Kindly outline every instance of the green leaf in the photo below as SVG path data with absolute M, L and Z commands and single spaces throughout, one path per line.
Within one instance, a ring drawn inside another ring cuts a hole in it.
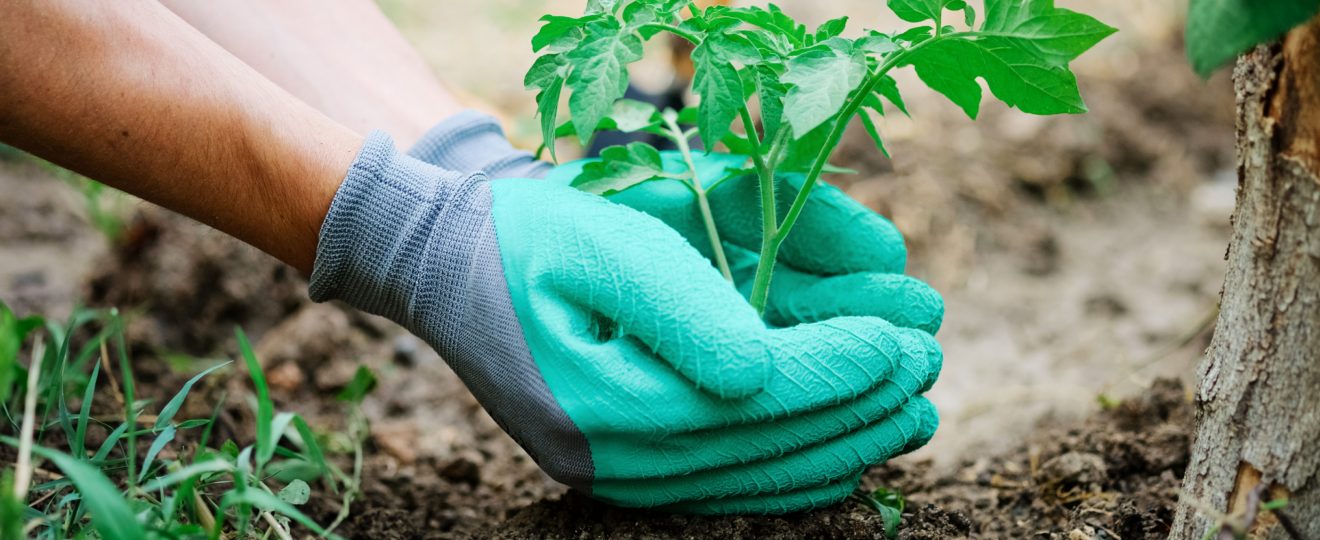
M 146 536 L 128 502 L 112 482 L 98 469 L 69 455 L 53 450 L 34 446 L 32 453 L 52 462 L 71 480 L 81 496 L 82 503 L 91 517 L 92 525 L 104 540 L 138 540 Z
M 139 472 L 137 481 L 140 483 L 144 480 L 155 458 L 164 447 L 175 438 L 176 430 L 175 426 L 169 425 L 157 436 L 150 446 L 146 455 L 141 469 Z
M 230 472 L 234 470 L 233 465 L 220 459 L 207 459 L 181 468 L 162 476 L 157 477 L 142 485 L 142 490 L 148 493 L 168 488 L 188 480 L 212 474 L 224 472 Z
M 887 0 L 888 7 L 898 16 L 905 21 L 915 23 L 927 21 L 940 21 L 946 6 L 951 9 L 961 9 L 965 2 L 961 0 Z
M 257 461 L 261 464 L 268 462 L 274 454 L 276 434 L 272 433 L 272 425 L 274 418 L 274 408 L 269 393 L 269 389 L 260 364 L 253 352 L 250 344 L 242 329 L 236 327 L 235 331 L 241 353 L 256 391 L 257 411 L 256 419 L 257 451 Z
M 659 124 L 658 112 L 655 106 L 649 103 L 628 99 L 622 99 L 615 102 L 607 119 L 611 125 L 608 129 L 629 133 L 639 131 Z
M 970 3 L 966 3 L 962 8 L 964 15 L 965 24 L 970 28 L 975 28 L 977 13 L 974 7 Z
M 298 479 L 294 479 L 277 493 L 278 498 L 284 502 L 295 506 L 305 504 L 310 498 L 310 487 L 305 481 Z
M 558 78 L 562 78 L 567 70 L 569 64 L 563 54 L 547 54 L 537 58 L 524 77 L 524 87 L 529 90 L 542 90 L 548 87 Z
M 550 152 L 552 159 L 557 162 L 557 154 L 555 144 L 556 135 L 555 128 L 558 119 L 560 98 L 565 81 L 564 77 L 560 75 L 551 81 L 537 96 L 538 111 L 542 131 L 543 143 Z
M 999 37 L 984 37 L 979 39 L 946 39 L 931 43 L 909 55 L 906 62 L 915 67 L 918 75 L 929 87 L 943 94 L 960 107 L 973 119 L 979 114 L 982 90 L 977 78 L 984 78 L 993 94 L 1007 104 L 1028 113 L 1041 115 L 1082 113 L 1087 110 L 1081 98 L 1075 76 L 1065 67 L 1052 65 L 1011 39 Z
M 225 494 L 221 501 L 218 514 L 222 514 L 231 507 L 237 506 L 250 505 L 255 508 L 283 515 L 293 520 L 319 535 L 328 535 L 327 531 L 321 527 L 307 516 L 288 503 L 267 492 L 254 489 L 248 489 L 240 491 L 232 491 Z M 340 538 L 331 533 L 330 538 Z
M 902 96 L 896 80 L 891 76 L 886 75 L 881 80 L 877 86 L 876 93 L 887 100 L 906 116 L 911 117 Z M 884 112 L 877 110 L 882 114 Z
M 611 13 L 619 6 L 619 0 L 588 0 L 586 11 L 588 15 L 604 13 Z
M 377 383 L 377 378 L 367 366 L 363 365 L 359 365 L 351 381 L 341 390 L 337 396 L 338 400 L 356 404 L 360 404 L 369 392 L 374 389 Z
M 588 25 L 583 43 L 577 48 L 567 53 L 567 57 L 574 67 L 566 82 L 573 92 L 569 100 L 569 107 L 580 142 L 585 144 L 602 118 L 608 114 L 614 102 L 625 94 L 628 84 L 628 74 L 627 65 L 641 59 L 643 55 L 642 43 L 639 37 L 620 28 L 617 21 L 611 20 Z
M 780 81 L 780 75 L 768 66 L 758 66 L 757 72 L 758 78 L 758 95 L 760 103 L 764 140 L 772 141 L 782 125 L 783 119 L 784 102 L 789 88 Z
M 849 16 L 843 16 L 826 22 L 819 26 L 814 35 L 815 41 L 820 42 L 839 36 L 844 32 L 849 21 Z
M 691 55 L 696 68 L 693 84 L 693 91 L 700 97 L 698 129 L 704 141 L 719 141 L 730 129 L 730 125 L 744 105 L 743 83 L 738 71 L 731 62 L 711 50 L 709 41 L 697 47 Z
M 861 120 L 868 134 L 872 139 L 876 146 L 886 158 L 891 157 L 885 146 L 882 139 L 878 128 L 868 113 L 864 110 L 860 110 L 858 116 Z
M 545 23 L 532 39 L 532 46 L 534 53 L 563 41 L 568 41 L 580 38 L 581 34 L 580 28 L 583 24 L 584 19 L 551 15 L 546 15 L 539 20 Z
M 1064 66 L 1101 41 L 1117 31 L 1090 16 L 1063 9 L 1053 9 L 1045 14 L 1034 17 L 1012 27 L 1000 29 L 993 32 L 994 36 L 1007 39 L 1016 45 L 1028 50 L 1058 66 Z
M 176 394 L 162 409 L 158 415 L 154 428 L 160 429 L 169 424 L 183 404 L 192 388 L 198 381 L 213 372 L 229 365 L 232 362 L 224 362 L 201 372 L 189 379 Z
M 872 492 L 869 501 L 872 506 L 882 517 L 886 537 L 891 540 L 897 538 L 899 529 L 902 519 L 902 514 L 906 506 L 906 501 L 901 492 L 883 488 L 879 488 Z
M 872 32 L 856 41 L 855 47 L 864 52 L 871 54 L 885 55 L 899 50 L 898 46 L 889 35 L 873 31 Z
M 782 80 L 791 86 L 786 98 L 784 116 L 792 128 L 794 136 L 800 137 L 816 128 L 839 112 L 845 103 L 850 93 L 860 85 L 866 74 L 866 60 L 861 54 L 843 55 L 833 50 L 822 49 L 811 51 L 794 57 L 790 60 Z
M 608 195 L 626 190 L 637 185 L 654 179 L 667 177 L 660 152 L 645 143 L 635 142 L 625 146 L 612 146 L 603 150 L 599 161 L 586 164 L 578 177 L 572 181 L 572 185 L 582 190 L 601 195 Z
M 906 43 L 913 45 L 923 42 L 931 38 L 934 29 L 930 26 L 922 26 L 920 27 L 915 27 L 894 36 L 894 41 L 901 43 Z
M 785 40 L 793 47 L 804 47 L 807 34 L 807 27 L 801 24 L 786 14 L 777 5 L 771 4 L 766 8 L 755 6 L 732 8 L 712 7 L 707 10 L 707 17 L 713 22 L 717 22 L 722 18 L 731 18 L 762 29 L 768 31 Z
M 1320 0 L 1191 0 L 1186 32 L 1187 52 L 1194 68 L 1201 76 L 1207 77 L 1216 69 L 1252 47 L 1272 40 L 1313 17 L 1320 9 Z

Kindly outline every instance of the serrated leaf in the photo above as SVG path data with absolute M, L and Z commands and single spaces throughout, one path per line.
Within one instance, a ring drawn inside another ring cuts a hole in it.
M 555 133 L 559 110 L 559 105 L 562 89 L 565 83 L 565 79 L 562 74 L 551 80 L 537 96 L 537 101 L 542 133 L 543 143 L 550 152 L 552 159 L 557 162 L 557 155 L 555 146 L 556 133 Z
M 580 28 L 583 24 L 583 19 L 552 15 L 545 15 L 539 20 L 545 23 L 533 37 L 531 43 L 534 52 L 539 52 L 561 40 L 580 38 L 581 34 Z
M 619 6 L 619 0 L 588 0 L 586 8 L 586 14 L 590 15 L 594 14 L 611 13 Z
M 585 144 L 602 118 L 608 114 L 614 102 L 625 94 L 628 83 L 627 65 L 642 58 L 642 43 L 639 37 L 620 28 L 617 21 L 610 21 L 589 25 L 582 45 L 566 54 L 573 67 L 566 84 L 572 89 L 569 107 L 580 141 Z
M 988 32 L 993 36 L 1011 40 L 1016 44 L 1058 66 L 1064 66 L 1117 30 L 1089 16 L 1064 9 L 1051 9 L 1017 23 Z
M 902 96 L 896 80 L 891 76 L 885 75 L 877 85 L 876 93 L 887 100 L 906 116 L 911 117 Z
M 839 36 L 845 31 L 849 20 L 849 16 L 845 16 L 827 21 L 818 27 L 814 35 L 815 40 L 818 42 Z
M 769 31 L 787 40 L 793 48 L 804 46 L 807 33 L 807 28 L 786 14 L 774 4 L 770 4 L 767 8 L 756 6 L 733 8 L 710 8 L 707 12 L 707 18 L 712 22 L 717 22 L 723 18 L 728 18 L 738 20 L 750 25 Z
M 858 114 L 868 134 L 872 139 L 874 143 L 881 152 L 887 158 L 891 157 L 884 144 L 878 128 L 871 117 L 865 110 L 861 110 Z
M 653 104 L 630 99 L 622 99 L 615 102 L 606 121 L 610 126 L 606 128 L 628 133 L 642 130 L 655 125 L 659 123 L 657 108 Z
M 836 114 L 842 108 L 850 93 L 859 86 L 866 74 L 866 61 L 862 55 L 841 55 L 834 51 L 818 50 L 790 58 L 782 82 L 792 85 L 785 100 L 784 117 L 792 128 L 794 136 L 800 137 L 814 129 Z
M 758 76 L 758 97 L 760 103 L 764 140 L 772 141 L 780 129 L 783 121 L 784 101 L 789 90 L 780 80 L 780 75 L 768 66 L 759 66 L 757 70 Z
M 867 53 L 872 54 L 884 55 L 899 50 L 898 46 L 891 37 L 885 34 L 873 31 L 868 35 L 858 39 L 855 43 L 856 48 Z
M 1186 30 L 1187 52 L 1195 70 L 1203 77 L 1208 77 L 1214 70 L 1255 45 L 1275 39 L 1294 27 L 1310 19 L 1320 10 L 1320 0 L 1282 0 L 1272 1 L 1250 0 L 1191 0 Z
M 966 5 L 965 0 L 887 0 L 888 7 L 899 17 L 905 21 L 913 23 L 918 23 L 926 21 L 941 21 L 944 9 L 961 10 Z
M 710 43 L 706 42 L 694 49 L 692 57 L 696 69 L 693 81 L 693 91 L 700 97 L 699 114 L 697 126 L 703 141 L 719 141 L 730 129 L 730 125 L 745 104 L 742 79 L 734 65 L 729 61 L 710 48 Z
M 568 66 L 567 59 L 561 54 L 549 54 L 538 57 L 526 74 L 524 80 L 524 87 L 529 90 L 541 90 L 546 88 L 557 78 L 562 77 Z
M 918 44 L 931 38 L 934 29 L 930 26 L 922 26 L 912 28 L 897 35 L 892 38 L 897 42 L 908 43 L 912 45 Z
M 625 146 L 611 146 L 602 151 L 600 160 L 585 165 L 580 175 L 572 181 L 572 186 L 599 195 L 608 195 L 623 191 L 642 183 L 666 176 L 661 155 L 653 146 L 639 142 L 635 142 Z
M 978 78 L 984 78 L 994 95 L 1007 104 L 1028 113 L 1043 115 L 1083 113 L 1087 110 L 1081 98 L 1075 76 L 1065 67 L 1052 65 L 1011 39 L 998 37 L 985 37 L 978 39 L 947 39 L 932 43 L 910 54 L 906 62 L 915 67 L 918 75 L 928 86 L 946 96 L 974 119 L 979 113 L 982 91 Z
M 745 65 L 754 65 L 760 63 L 763 58 L 760 50 L 745 34 L 735 33 L 708 34 L 706 42 L 716 56 L 732 62 L 736 62 Z

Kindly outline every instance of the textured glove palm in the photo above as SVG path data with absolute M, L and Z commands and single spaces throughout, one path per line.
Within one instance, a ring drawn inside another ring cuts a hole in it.
M 865 467 L 925 443 L 938 422 L 931 404 L 916 394 L 933 382 L 940 364 L 939 349 L 927 332 L 904 329 L 876 317 L 841 317 L 779 329 L 768 329 L 736 291 L 678 233 L 655 218 L 553 182 L 523 178 L 489 181 L 480 173 L 455 173 L 397 153 L 385 135 L 372 135 L 337 194 L 324 226 L 311 288 L 317 300 L 341 298 L 365 310 L 392 318 L 429 342 L 443 355 L 490 413 L 552 477 L 617 505 L 706 513 L 775 513 L 807 509 L 839 501 L 853 490 Z M 484 168 L 534 177 L 545 171 L 522 155 L 510 155 L 493 162 L 452 164 L 469 172 Z M 438 150 L 483 139 L 460 122 L 441 127 L 419 150 Z

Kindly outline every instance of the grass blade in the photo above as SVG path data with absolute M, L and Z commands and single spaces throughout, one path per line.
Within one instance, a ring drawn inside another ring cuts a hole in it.
M 91 514 L 92 525 L 99 532 L 101 537 L 108 540 L 137 540 L 145 537 L 145 533 L 139 524 L 127 501 L 111 481 L 98 469 L 65 453 L 41 447 L 32 447 L 32 454 L 52 462 L 73 484 L 78 491 L 83 505 Z M 0 441 L 17 447 L 19 442 L 10 437 L 0 436 Z
M 75 435 L 72 441 L 73 455 L 80 457 L 84 457 L 86 452 L 85 439 L 90 416 L 90 409 L 94 399 L 94 394 L 100 371 L 100 363 L 95 363 L 84 392 L 83 400 L 81 404 L 76 428 Z
M 156 429 L 161 429 L 170 423 L 177 412 L 181 407 L 192 388 L 198 381 L 207 375 L 219 369 L 229 365 L 232 362 L 224 362 L 203 371 L 194 376 L 187 381 L 176 395 L 163 407 L 158 416 L 155 426 Z
M 257 433 L 256 469 L 259 474 L 260 468 L 274 456 L 275 443 L 273 430 L 274 412 L 273 404 L 270 398 L 267 384 L 261 367 L 252 350 L 250 343 L 240 327 L 235 330 L 240 349 L 256 391 L 257 407 L 256 429 Z
M 247 505 L 264 511 L 273 512 L 286 516 L 319 535 L 325 536 L 328 532 L 318 525 L 314 521 L 291 505 L 280 500 L 276 496 L 266 492 L 253 489 L 240 492 L 236 491 L 226 494 L 223 498 L 221 504 L 222 511 L 234 505 Z M 334 535 L 329 535 L 330 538 L 340 538 Z
M 175 438 L 176 430 L 174 426 L 167 426 L 157 437 L 150 446 L 146 455 L 141 469 L 138 474 L 137 482 L 141 483 L 149 472 L 152 462 L 158 453 L 170 442 Z
M 128 480 L 132 483 L 136 484 L 136 437 L 137 409 L 134 396 L 134 387 L 131 367 L 124 336 L 124 319 L 116 312 L 112 312 L 112 323 L 116 326 L 115 338 L 116 346 L 120 362 L 121 375 L 123 379 L 122 389 L 125 400 L 125 425 L 132 427 L 127 434 L 127 445 L 126 449 L 128 470 Z
M 149 492 L 171 487 L 185 481 L 209 474 L 234 471 L 234 465 L 219 459 L 213 459 L 189 465 L 178 470 L 156 478 L 142 485 L 142 489 Z

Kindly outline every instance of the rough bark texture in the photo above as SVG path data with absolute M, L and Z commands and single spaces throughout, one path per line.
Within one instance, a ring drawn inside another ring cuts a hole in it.
M 1221 311 L 1212 345 L 1199 371 L 1200 386 L 1196 396 L 1197 430 L 1172 539 L 1199 539 L 1225 515 L 1251 522 L 1251 537 L 1290 538 L 1277 516 L 1266 513 L 1251 517 L 1259 503 L 1286 496 L 1290 501 L 1283 513 L 1304 538 L 1320 538 L 1320 176 L 1320 18 L 1289 33 L 1281 43 L 1259 47 L 1239 60 L 1235 75 L 1238 109 L 1238 162 L 1240 183 Z

